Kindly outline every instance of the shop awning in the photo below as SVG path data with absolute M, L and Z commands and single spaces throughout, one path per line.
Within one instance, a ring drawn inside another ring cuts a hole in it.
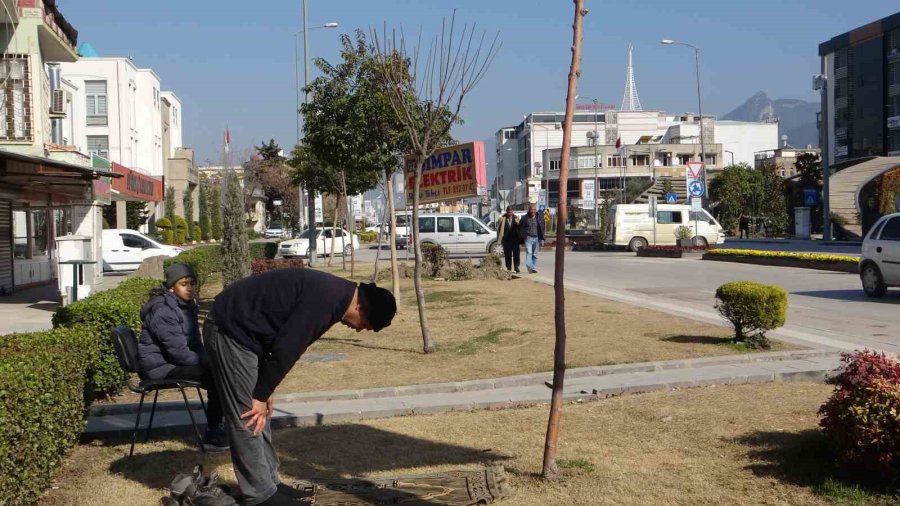
M 0 150 L 0 193 L 14 201 L 29 204 L 42 204 L 46 205 L 65 204 L 74 200 L 90 200 L 94 198 L 94 184 L 122 176 L 110 171 L 80 165 L 61 160 Z

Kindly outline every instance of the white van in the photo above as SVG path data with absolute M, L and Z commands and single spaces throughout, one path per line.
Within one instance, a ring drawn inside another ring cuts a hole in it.
M 655 218 L 650 216 L 650 204 L 617 204 L 610 207 L 606 243 L 618 246 L 625 246 L 631 251 L 636 251 L 642 247 L 653 244 L 662 245 L 677 245 L 675 229 L 680 226 L 685 226 L 691 229 L 693 237 L 693 243 L 699 245 L 722 244 L 725 239 L 725 234 L 720 224 L 705 210 L 693 213 L 688 205 L 668 204 L 658 204 Z
M 496 238 L 496 233 L 490 230 L 486 225 L 471 214 L 457 213 L 424 213 L 419 216 L 420 244 L 436 244 L 441 246 L 450 254 L 473 254 L 500 253 L 500 246 Z
M 102 233 L 102 241 L 103 271 L 125 271 L 137 269 L 146 258 L 157 256 L 173 257 L 185 250 L 181 248 L 162 244 L 134 230 L 128 229 L 104 229 Z

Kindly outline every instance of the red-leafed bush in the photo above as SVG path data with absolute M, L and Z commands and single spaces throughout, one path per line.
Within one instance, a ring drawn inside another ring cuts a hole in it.
M 888 479 L 900 478 L 900 361 L 873 351 L 866 350 L 842 355 L 843 372 L 828 381 L 836 387 L 831 397 L 818 411 L 822 417 L 820 425 L 833 444 L 842 463 L 851 469 L 876 473 Z
M 301 259 L 292 258 L 294 259 L 265 259 L 252 261 L 251 265 L 252 273 L 255 274 L 267 272 L 272 270 L 288 268 L 300 268 L 305 267 L 305 262 Z

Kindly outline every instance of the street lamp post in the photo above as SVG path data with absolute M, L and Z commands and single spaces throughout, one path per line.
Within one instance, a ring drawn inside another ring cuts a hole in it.
M 338 23 L 332 22 L 313 27 L 308 27 L 308 0 L 303 0 L 303 30 L 298 33 L 303 33 L 304 56 L 304 104 L 308 103 L 308 93 L 305 89 L 308 87 L 309 69 L 309 54 L 308 33 L 310 29 L 325 28 L 334 28 L 338 27 Z M 308 215 L 309 225 L 308 229 L 309 249 L 308 261 L 310 266 L 314 265 L 316 261 L 316 244 L 315 197 L 315 193 L 312 188 L 308 188 L 307 195 Z M 298 105 L 298 123 L 300 114 Z M 298 131 L 298 141 L 299 139 L 299 129 Z
M 734 166 L 734 155 L 733 151 L 727 150 L 722 150 L 726 153 L 730 154 L 731 158 L 731 163 L 730 165 Z
M 699 48 L 691 44 L 684 42 L 676 41 L 669 39 L 664 39 L 659 42 L 664 45 L 681 45 L 689 47 L 693 49 L 695 53 L 695 63 L 698 101 L 698 106 L 700 121 L 701 162 L 703 162 L 704 206 L 708 206 L 708 196 L 707 169 L 705 166 L 705 149 L 703 121 L 700 77 L 699 72 Z

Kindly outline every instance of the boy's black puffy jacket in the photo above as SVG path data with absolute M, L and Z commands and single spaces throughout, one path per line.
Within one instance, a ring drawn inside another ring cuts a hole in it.
M 139 363 L 142 379 L 162 379 L 176 366 L 206 365 L 207 361 L 206 353 L 201 341 L 197 320 L 198 308 L 195 301 L 184 302 L 168 290 L 164 295 L 154 296 L 141 309 L 142 329 L 138 349 Z

